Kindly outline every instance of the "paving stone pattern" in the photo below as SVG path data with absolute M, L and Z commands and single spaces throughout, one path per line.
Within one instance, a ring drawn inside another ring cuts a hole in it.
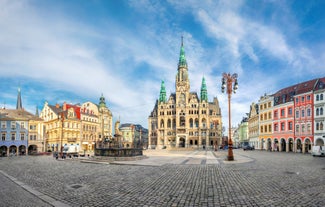
M 30 156 L 5 158 L 0 158 L 0 170 L 46 195 L 71 206 L 214 206 L 324 206 L 325 196 L 325 157 L 313 157 L 309 155 L 260 151 L 250 151 L 234 150 L 235 158 L 248 158 L 251 162 L 234 163 L 224 162 L 226 152 L 214 152 L 216 162 L 206 162 L 207 158 L 201 155 L 207 152 L 191 152 L 182 158 L 177 155 L 177 164 L 165 164 L 156 166 L 144 165 L 142 160 L 140 165 L 120 165 L 84 163 L 74 160 L 57 161 L 51 157 L 34 157 Z M 6 200 L 18 197 L 22 194 L 16 191 L 17 195 L 6 194 Z M 32 206 L 31 200 L 26 199 L 24 203 Z M 0 202 L 5 198 L 0 197 Z M 169 157 L 164 153 L 163 157 Z

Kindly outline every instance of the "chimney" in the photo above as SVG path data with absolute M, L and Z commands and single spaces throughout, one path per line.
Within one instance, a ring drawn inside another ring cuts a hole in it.
M 56 108 L 59 108 L 60 106 L 57 102 L 56 104 Z
M 66 102 L 64 102 L 63 105 L 63 111 L 66 111 Z

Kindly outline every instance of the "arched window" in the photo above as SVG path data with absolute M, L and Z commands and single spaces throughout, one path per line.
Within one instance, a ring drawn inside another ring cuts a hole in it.
M 202 120 L 202 127 L 205 128 L 206 128 L 206 119 L 204 117 Z
M 167 128 L 171 128 L 171 121 L 172 120 L 168 119 L 167 124 Z
M 323 100 L 323 94 L 320 94 L 320 100 Z
M 323 108 L 320 108 L 320 115 L 323 115 Z
M 319 101 L 319 95 L 316 95 L 316 101 Z
M 161 119 L 160 126 L 160 128 L 164 128 L 164 123 L 163 119 Z
M 199 127 L 199 122 L 197 118 L 195 120 L 195 126 L 196 128 Z
M 189 121 L 190 128 L 193 128 L 193 119 L 191 117 Z
M 316 111 L 316 116 L 320 115 L 319 114 L 319 108 L 317 108 Z

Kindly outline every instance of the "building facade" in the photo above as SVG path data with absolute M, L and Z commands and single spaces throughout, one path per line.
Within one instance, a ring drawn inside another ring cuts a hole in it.
M 251 146 L 258 147 L 259 133 L 259 109 L 258 104 L 256 104 L 253 102 L 250 107 L 250 110 L 248 116 L 248 135 L 249 145 Z
M 126 148 L 147 148 L 148 144 L 148 130 L 138 124 L 134 124 L 126 123 L 125 124 L 121 124 L 119 128 L 119 131 L 121 135 L 121 147 Z
M 317 84 L 314 91 L 314 140 L 314 145 L 321 146 L 325 146 L 325 131 L 324 127 L 325 121 L 325 115 L 324 111 L 325 107 L 325 78 L 321 78 Z
M 202 78 L 201 91 L 200 96 L 195 92 L 190 92 L 190 82 L 188 74 L 188 67 L 185 55 L 184 47 L 182 41 L 175 84 L 176 92 L 171 94 L 168 99 L 167 99 L 165 86 L 163 80 L 161 84 L 160 95 L 148 119 L 148 140 L 149 148 L 199 148 L 203 146 L 216 146 L 221 144 L 222 133 L 221 109 L 220 109 L 218 100 L 215 96 L 213 102 L 209 102 L 208 98 L 206 82 L 204 77 Z
M 272 127 L 272 120 L 273 101 L 273 97 L 274 96 L 265 94 L 265 95 L 260 98 L 258 103 L 259 109 L 259 144 L 257 148 L 263 150 L 267 150 L 271 149 L 272 143 L 272 138 L 273 134 Z
M 18 92 L 16 109 L 6 109 L 4 108 L 0 109 L 0 125 L 1 129 L 0 152 L 0 156 L 4 156 L 23 155 L 40 152 L 43 150 L 42 124 L 42 120 L 41 120 L 36 116 L 24 110 L 22 106 L 21 92 L 19 87 Z
M 60 106 L 59 104 L 51 105 L 46 101 L 39 116 L 43 119 L 45 133 L 46 151 L 60 151 L 64 146 L 71 145 L 76 145 L 80 146 L 80 152 L 89 153 L 93 152 L 97 141 L 100 142 L 106 139 L 112 138 L 112 114 L 106 106 L 105 99 L 102 95 L 99 105 L 89 102 L 87 102 L 81 105 L 76 105 L 64 103 Z
M 313 145 L 324 146 L 325 141 L 324 128 L 323 126 L 324 122 L 324 87 L 325 78 L 319 78 L 300 83 L 281 89 L 274 94 L 270 95 L 265 95 L 261 97 L 258 103 L 259 115 L 258 125 L 259 131 L 258 149 L 277 151 L 310 153 Z M 250 143 L 252 143 L 251 137 L 255 140 L 251 134 L 253 134 L 255 125 L 257 123 L 249 120 L 249 135 Z M 249 111 L 252 112 L 252 104 Z

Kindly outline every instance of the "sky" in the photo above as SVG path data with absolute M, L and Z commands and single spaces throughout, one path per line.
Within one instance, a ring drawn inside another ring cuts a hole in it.
M 64 102 L 75 104 L 90 101 L 98 104 L 100 96 L 104 95 L 108 107 L 113 115 L 113 120 L 119 120 L 123 123 L 133 123 L 148 127 L 148 118 L 159 96 L 161 81 L 164 80 L 168 97 L 175 92 L 175 80 L 182 36 L 188 65 L 190 83 L 192 92 L 200 93 L 202 77 L 206 79 L 209 102 L 216 96 L 221 106 L 223 126 L 228 127 L 228 100 L 226 94 L 221 93 L 221 77 L 223 73 L 238 73 L 239 90 L 231 97 L 232 126 L 237 126 L 249 111 L 252 102 L 257 103 L 261 95 L 274 93 L 282 88 L 316 78 L 324 77 L 325 73 L 325 1 L 317 0 L 300 1 L 288 0 L 199 0 L 167 0 L 163 1 L 151 0 L 19 0 L 0 0 L 0 106 L 14 109 L 16 105 L 18 88 L 21 88 L 23 107 L 32 114 L 43 108 L 45 101 L 53 105 Z

